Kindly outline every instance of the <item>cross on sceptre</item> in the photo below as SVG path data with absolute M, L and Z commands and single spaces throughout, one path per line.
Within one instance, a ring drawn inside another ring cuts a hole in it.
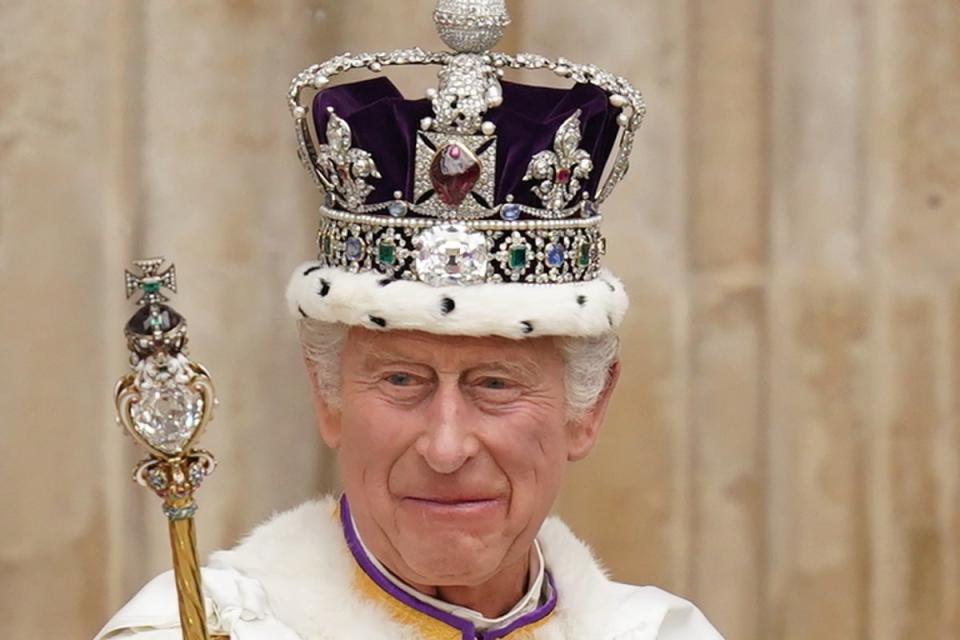
M 144 295 L 137 303 L 138 305 L 163 303 L 169 300 L 161 293 L 161 289 L 165 288 L 174 293 L 177 293 L 175 265 L 171 265 L 167 270 L 160 271 L 166 259 L 159 257 L 143 260 L 135 261 L 134 265 L 141 271 L 140 276 L 125 270 L 126 294 L 128 299 L 139 290 L 143 291 Z

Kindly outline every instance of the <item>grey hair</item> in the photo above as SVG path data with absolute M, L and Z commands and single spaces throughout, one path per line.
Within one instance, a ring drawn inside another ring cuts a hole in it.
M 579 417 L 592 409 L 600 397 L 608 382 L 611 370 L 619 355 L 619 338 L 614 332 L 609 332 L 593 337 L 559 337 L 559 344 L 565 364 L 565 384 L 567 411 L 571 418 Z
M 594 337 L 561 337 L 557 339 L 565 365 L 565 386 L 568 415 L 572 418 L 579 417 L 593 408 L 607 384 L 611 369 L 619 355 L 619 338 L 613 331 Z M 303 319 L 299 321 L 300 337 L 305 356 L 309 362 L 320 392 L 326 402 L 335 408 L 340 405 L 341 368 L 341 355 L 350 328 L 344 324 L 324 322 L 310 319 Z
M 335 408 L 340 407 L 341 367 L 341 354 L 346 341 L 349 327 L 343 324 L 325 322 L 309 319 L 300 319 L 299 324 L 299 334 L 303 351 L 322 398 L 331 406 Z

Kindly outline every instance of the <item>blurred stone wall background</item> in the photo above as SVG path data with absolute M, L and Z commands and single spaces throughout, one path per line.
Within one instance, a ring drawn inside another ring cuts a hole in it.
M 626 278 L 635 304 L 624 329 L 625 375 L 601 446 L 573 471 L 559 508 L 622 580 L 657 584 L 696 600 L 729 638 L 740 640 L 954 639 L 960 637 L 960 42 L 960 5 L 954 0 L 514 0 L 514 25 L 503 48 L 532 50 L 600 64 L 629 77 L 645 92 L 650 108 L 630 177 L 607 208 L 612 267 Z M 182 284 L 176 305 L 190 320 L 195 354 L 213 370 L 223 405 L 205 442 L 223 464 L 201 493 L 200 552 L 227 545 L 264 517 L 332 486 L 335 471 L 311 427 L 308 391 L 281 293 L 292 266 L 312 254 L 318 197 L 298 163 L 283 95 L 293 73 L 336 52 L 437 44 L 430 20 L 431 0 L 0 0 L 0 619 L 7 639 L 90 638 L 115 608 L 169 561 L 165 528 L 156 499 L 127 480 L 138 453 L 113 424 L 111 388 L 124 369 L 122 269 L 134 258 L 161 253 L 176 261 Z M 412 73 L 403 86 L 419 95 L 431 78 Z

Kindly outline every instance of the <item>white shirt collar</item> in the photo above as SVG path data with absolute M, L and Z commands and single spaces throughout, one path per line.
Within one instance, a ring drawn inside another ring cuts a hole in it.
M 545 599 L 545 565 L 539 542 L 535 539 L 531 553 L 529 587 L 526 592 L 511 610 L 502 616 L 495 618 L 488 618 L 473 609 L 452 604 L 422 593 L 400 580 L 375 557 L 366 546 L 353 520 L 352 524 L 355 535 L 364 553 L 374 566 L 394 585 L 417 600 L 472 623 L 479 632 L 508 626 L 523 616 L 535 610 Z

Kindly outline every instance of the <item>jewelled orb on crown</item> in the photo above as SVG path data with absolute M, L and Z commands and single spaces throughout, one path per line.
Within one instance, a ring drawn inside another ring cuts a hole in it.
M 635 134 L 646 112 L 642 97 L 626 80 L 594 66 L 536 55 L 493 52 L 510 22 L 505 0 L 440 0 L 433 16 L 437 31 L 451 51 L 432 51 L 416 48 L 377 53 L 344 54 L 308 68 L 295 76 L 287 98 L 295 123 L 301 161 L 323 192 L 318 261 L 305 271 L 374 275 L 382 288 L 388 282 L 408 282 L 438 288 L 520 284 L 554 286 L 589 283 L 605 276 L 600 261 L 606 247 L 600 227 L 602 206 L 626 173 Z M 427 89 L 425 99 L 407 100 L 383 74 L 392 66 L 430 65 L 439 67 L 437 87 Z M 308 296 L 315 286 L 295 291 L 294 281 L 287 296 L 300 315 L 347 321 Z M 539 70 L 573 81 L 571 89 L 522 84 L 504 79 L 510 70 Z M 372 72 L 380 76 L 347 84 L 333 84 L 333 80 L 356 69 Z M 364 321 L 366 309 L 360 309 L 353 325 Z M 606 311 L 622 316 L 612 301 Z M 416 319 L 405 323 L 416 329 Z

